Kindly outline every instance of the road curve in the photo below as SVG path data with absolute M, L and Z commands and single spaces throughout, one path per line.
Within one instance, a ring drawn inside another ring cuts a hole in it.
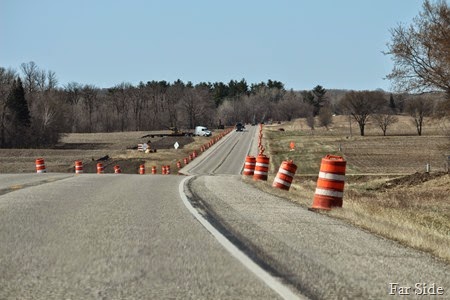
M 433 297 L 437 299 L 448 299 L 450 295 L 450 266 L 444 262 L 437 260 L 430 255 L 401 245 L 397 243 L 368 233 L 341 221 L 308 210 L 284 199 L 267 194 L 245 183 L 239 174 L 249 148 L 251 154 L 255 155 L 256 127 L 246 133 L 234 132 L 212 153 L 220 153 L 217 158 L 200 162 L 187 171 L 197 175 L 188 182 L 188 188 L 191 192 L 191 200 L 216 227 L 254 260 L 276 277 L 282 278 L 286 285 L 313 299 L 385 299 L 394 296 L 401 296 L 401 291 L 409 298 Z
M 29 180 L 17 176 L 7 184 L 14 184 L 16 188 L 0 196 L 0 299 L 209 299 L 277 299 L 277 295 L 224 250 L 208 232 L 187 211 L 180 198 L 178 187 L 184 176 L 143 175 L 85 174 L 77 176 L 69 176 L 56 181 L 30 185 L 25 185 Z M 41 181 L 54 175 L 44 174 L 35 176 Z

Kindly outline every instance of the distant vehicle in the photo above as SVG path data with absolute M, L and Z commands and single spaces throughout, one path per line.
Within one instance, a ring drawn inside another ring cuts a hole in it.
M 235 127 L 237 132 L 240 131 L 244 131 L 242 130 L 246 127 L 241 123 L 237 123 Z
M 196 126 L 195 128 L 194 135 L 199 136 L 207 136 L 207 137 L 212 135 L 211 131 L 206 127 L 204 126 Z

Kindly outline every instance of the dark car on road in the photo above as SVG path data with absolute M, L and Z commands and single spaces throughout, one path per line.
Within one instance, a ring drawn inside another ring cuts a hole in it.
M 243 131 L 244 127 L 245 128 L 243 124 L 241 123 L 237 123 L 235 127 L 236 129 L 236 131 Z

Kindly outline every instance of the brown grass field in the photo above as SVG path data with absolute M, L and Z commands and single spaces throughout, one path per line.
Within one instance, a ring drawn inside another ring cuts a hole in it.
M 382 131 L 370 123 L 366 129 L 366 136 L 360 137 L 357 125 L 352 123 L 353 136 L 349 135 L 349 119 L 338 115 L 329 130 L 321 128 L 311 131 L 302 119 L 278 125 L 264 126 L 263 144 L 266 148 L 266 153 L 271 159 L 270 175 L 267 182 L 255 182 L 250 179 L 244 179 L 249 183 L 268 192 L 291 200 L 305 207 L 311 207 L 322 156 L 329 154 L 342 156 L 347 160 L 346 182 L 343 207 L 334 209 L 328 212 L 321 212 L 363 228 L 374 233 L 400 242 L 406 245 L 429 252 L 450 263 L 450 176 L 448 172 L 447 158 L 450 154 L 450 137 L 448 133 L 449 124 L 445 124 L 432 120 L 427 120 L 422 137 L 417 135 L 409 117 L 403 116 L 399 118 L 399 122 L 388 129 L 387 136 L 382 136 Z M 270 187 L 282 160 L 292 160 L 298 167 L 291 190 L 288 192 Z M 289 145 L 292 140 L 296 146 L 295 151 L 290 151 Z M 426 174 L 426 163 L 430 164 L 431 172 Z
M 186 157 L 195 150 L 199 152 L 201 146 L 209 141 L 212 137 L 165 137 L 143 138 L 148 132 L 117 132 L 113 133 L 71 133 L 63 136 L 59 144 L 51 149 L 0 149 L 0 173 L 26 173 L 35 172 L 35 159 L 42 157 L 45 161 L 47 172 L 74 172 L 75 160 L 82 160 L 84 172 L 89 173 L 95 173 L 97 160 L 107 155 L 109 159 L 101 162 L 105 165 L 105 173 L 114 173 L 113 166 L 120 165 L 122 173 L 137 174 L 140 164 L 145 164 L 147 173 L 151 173 L 151 167 L 156 166 L 160 175 L 162 165 L 170 165 L 172 173 L 177 172 L 176 163 Z M 150 142 L 152 149 L 158 150 L 154 153 L 147 153 L 136 151 L 137 144 Z M 222 132 L 222 130 L 215 130 L 213 137 Z M 174 149 L 175 141 L 180 145 L 179 149 Z

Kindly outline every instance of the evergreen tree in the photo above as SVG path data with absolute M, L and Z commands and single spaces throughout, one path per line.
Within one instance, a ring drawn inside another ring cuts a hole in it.
M 281 89 L 279 90 L 284 89 L 284 84 L 282 82 L 274 80 L 273 82 L 271 79 L 269 79 L 267 85 L 267 87 L 271 89 L 272 88 Z
M 11 91 L 8 97 L 8 106 L 14 116 L 14 121 L 16 126 L 23 127 L 29 127 L 31 123 L 30 117 L 30 113 L 29 111 L 27 102 L 25 98 L 25 93 L 22 82 L 20 78 L 14 81 Z
M 392 93 L 390 94 L 389 105 L 390 109 L 394 112 L 396 111 L 396 106 L 394 98 Z
M 322 86 L 318 85 L 311 91 L 315 95 L 313 103 L 314 109 L 314 116 L 318 115 L 320 110 L 323 105 L 324 107 L 326 100 L 326 96 L 325 98 L 326 91 Z

